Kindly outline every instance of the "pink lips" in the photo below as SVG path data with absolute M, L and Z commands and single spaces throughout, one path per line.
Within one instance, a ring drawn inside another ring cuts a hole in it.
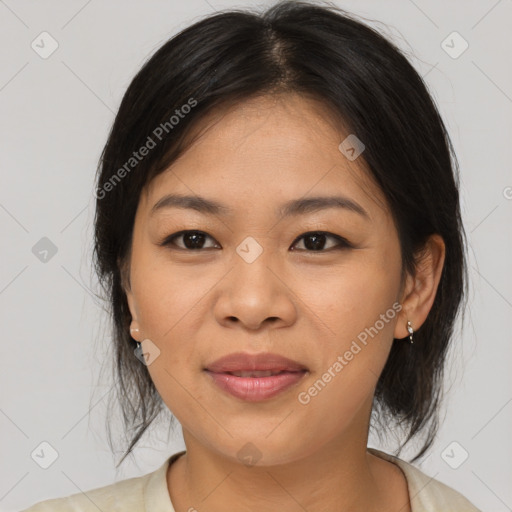
M 276 354 L 267 353 L 252 355 L 244 353 L 234 353 L 219 359 L 208 365 L 205 370 L 211 377 L 216 385 L 233 396 L 248 401 L 259 401 L 270 398 L 282 392 L 302 379 L 307 372 L 306 367 L 292 360 Z

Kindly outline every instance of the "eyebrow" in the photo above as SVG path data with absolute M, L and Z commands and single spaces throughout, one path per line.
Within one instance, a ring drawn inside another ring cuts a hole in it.
M 278 216 L 286 217 L 307 214 L 331 208 L 339 208 L 356 213 L 369 220 L 371 218 L 364 208 L 354 201 L 346 197 L 340 196 L 317 196 L 315 197 L 303 198 L 289 201 L 283 204 L 277 211 Z M 234 213 L 232 209 L 216 201 L 199 196 L 195 196 L 175 194 L 169 194 L 156 201 L 150 212 L 150 216 L 161 210 L 167 208 L 172 208 L 191 209 L 204 214 L 215 215 L 228 215 Z

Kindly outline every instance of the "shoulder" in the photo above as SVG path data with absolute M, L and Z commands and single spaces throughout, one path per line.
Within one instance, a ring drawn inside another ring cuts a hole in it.
M 113 484 L 64 497 L 46 500 L 37 503 L 20 512 L 67 512 L 71 510 L 79 512 L 97 512 L 101 510 L 112 512 L 126 512 L 135 511 L 139 512 L 151 509 L 156 505 L 160 506 L 165 505 L 167 510 L 172 510 L 166 482 L 167 467 L 181 452 L 168 459 L 156 470 L 143 476 L 123 480 Z
M 410 497 L 412 512 L 426 512 L 442 510 L 453 512 L 482 512 L 461 494 L 461 493 L 424 473 L 413 465 L 394 456 L 373 448 L 367 448 L 371 453 L 397 465 L 401 468 L 406 478 Z
M 147 480 L 150 475 L 128 479 L 103 487 L 94 489 L 64 497 L 46 500 L 35 504 L 21 512 L 62 512 L 72 510 L 84 512 L 103 510 L 113 511 L 132 510 L 144 510 L 144 487 Z

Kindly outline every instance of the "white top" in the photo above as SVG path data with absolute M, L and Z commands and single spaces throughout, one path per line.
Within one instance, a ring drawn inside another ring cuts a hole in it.
M 114 484 L 62 498 L 52 499 L 38 503 L 20 512 L 97 512 L 101 510 L 107 512 L 175 512 L 169 494 L 166 477 L 168 466 L 186 451 L 182 451 L 173 455 L 162 464 L 157 470 L 143 476 L 122 480 Z M 411 464 L 391 455 L 372 448 L 368 448 L 369 452 L 399 466 L 405 475 L 407 482 L 412 512 L 481 512 L 463 496 L 452 488 L 428 476 Z

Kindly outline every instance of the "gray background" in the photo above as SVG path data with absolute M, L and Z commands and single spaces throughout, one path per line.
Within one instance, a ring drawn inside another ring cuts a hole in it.
M 92 295 L 97 285 L 91 269 L 94 171 L 123 92 L 145 59 L 173 34 L 203 16 L 226 7 L 257 5 L 251 2 L 205 0 L 171 1 L 24 1 L 0 0 L 0 68 L 1 152 L 0 220 L 1 224 L 0 308 L 2 335 L 0 426 L 0 510 L 13 512 L 43 499 L 77 493 L 154 470 L 172 453 L 183 448 L 180 429 L 168 444 L 165 424 L 144 438 L 135 453 L 137 461 L 115 470 L 103 426 L 108 392 L 112 383 L 108 373 L 99 374 L 110 342 L 107 319 Z M 449 362 L 446 387 L 449 394 L 442 416 L 444 420 L 437 442 L 420 469 L 463 493 L 485 511 L 512 511 L 511 419 L 512 407 L 510 321 L 512 310 L 512 241 L 510 225 L 512 211 L 511 134 L 512 97 L 510 28 L 512 20 L 512 1 L 340 0 L 337 5 L 377 22 L 369 22 L 406 50 L 419 72 L 425 77 L 450 131 L 461 165 L 463 214 L 470 245 L 470 299 L 462 338 L 456 338 Z M 41 442 L 48 442 L 59 456 L 47 470 L 40 467 L 30 454 L 52 452 Z M 45 30 L 58 42 L 58 49 L 45 60 L 31 47 L 32 41 L 48 50 L 51 42 L 38 36 Z M 462 49 L 463 40 L 446 37 L 456 30 L 470 46 L 460 56 L 452 57 Z M 46 236 L 57 249 L 56 254 L 41 252 L 48 244 Z M 370 445 L 388 448 L 371 439 Z M 464 450 L 470 455 L 463 463 Z

